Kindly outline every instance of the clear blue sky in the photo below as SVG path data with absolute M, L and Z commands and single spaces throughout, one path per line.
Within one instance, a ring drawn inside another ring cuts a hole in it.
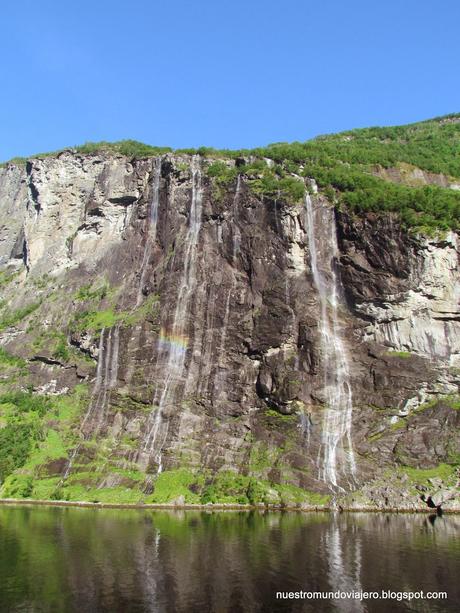
M 460 0 L 283 0 L 197 0 L 193 1 L 121 0 L 24 0 L 2 3 L 0 16 L 1 84 L 0 109 L 1 125 L 0 160 L 92 141 L 131 138 L 156 145 L 185 146 L 250 147 L 278 141 L 305 140 L 319 134 L 370 125 L 388 125 L 411 122 L 460 110 Z

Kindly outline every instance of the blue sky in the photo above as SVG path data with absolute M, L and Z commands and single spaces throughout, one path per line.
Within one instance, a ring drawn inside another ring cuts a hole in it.
M 92 141 L 131 138 L 156 145 L 185 146 L 250 147 L 280 141 L 305 140 L 319 134 L 364 126 L 406 123 L 460 110 L 460 35 L 460 2 L 456 0 L 388 0 L 376 3 L 370 0 L 270 0 L 192 1 L 122 0 L 36 1 L 5 2 L 0 12 L 2 73 L 0 160 Z

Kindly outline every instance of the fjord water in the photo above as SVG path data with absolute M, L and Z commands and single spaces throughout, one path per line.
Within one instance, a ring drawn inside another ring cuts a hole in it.
M 460 601 L 460 516 L 430 517 L 426 515 L 245 512 L 163 511 L 3 506 L 0 510 L 0 610 L 11 612 L 145 612 L 215 612 L 316 611 L 455 611 Z M 409 603 L 385 600 L 276 601 L 276 591 L 383 590 L 396 591 L 448 591 L 449 600 L 413 600 Z

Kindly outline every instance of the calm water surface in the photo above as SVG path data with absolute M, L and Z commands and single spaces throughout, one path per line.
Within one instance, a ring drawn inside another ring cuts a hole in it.
M 5 506 L 0 508 L 0 612 L 27 612 L 175 612 L 349 611 L 358 613 L 368 611 L 458 611 L 460 606 L 460 516 L 447 516 L 431 519 L 424 515 L 259 513 L 255 512 L 177 512 Z M 276 591 L 351 590 L 448 591 L 448 601 L 414 600 L 409 604 L 392 601 L 276 601 Z

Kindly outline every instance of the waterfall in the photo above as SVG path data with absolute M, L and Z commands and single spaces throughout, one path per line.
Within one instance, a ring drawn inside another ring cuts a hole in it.
M 231 286 L 228 291 L 227 296 L 224 313 L 223 323 L 222 327 L 220 343 L 219 346 L 217 363 L 220 367 L 223 354 L 224 354 L 228 323 L 229 319 L 230 311 L 230 305 L 231 295 L 235 285 L 235 281 L 233 278 Z
M 172 325 L 170 329 L 162 327 L 160 332 L 159 345 L 159 350 L 166 357 L 165 378 L 161 391 L 155 394 L 154 403 L 158 407 L 151 414 L 151 425 L 148 430 L 143 449 L 154 453 L 158 466 L 158 472 L 162 471 L 162 450 L 167 434 L 167 424 L 164 419 L 164 412 L 174 397 L 177 386 L 180 382 L 183 374 L 188 343 L 187 333 L 187 315 L 191 296 L 197 284 L 196 269 L 198 249 L 198 241 L 202 218 L 202 189 L 201 172 L 199 164 L 199 156 L 193 156 L 192 161 L 192 195 L 188 227 L 184 242 L 184 253 L 183 257 L 184 267 L 176 301 L 176 306 Z
M 321 445 L 319 455 L 319 478 L 335 487 L 339 487 L 339 472 L 344 476 L 350 476 L 354 480 L 356 469 L 351 437 L 352 413 L 352 393 L 350 383 L 350 368 L 346 349 L 341 336 L 338 318 L 339 294 L 339 279 L 334 263 L 338 256 L 338 248 L 334 212 L 332 208 L 321 206 L 314 209 L 310 195 L 306 191 L 305 198 L 307 221 L 307 233 L 313 279 L 319 296 L 320 314 L 318 323 L 322 357 L 323 383 L 326 405 L 322 428 Z M 344 449 L 344 440 L 348 448 Z
M 141 272 L 137 297 L 136 306 L 138 306 L 142 303 L 143 296 L 142 292 L 146 275 L 148 270 L 148 266 L 152 250 L 155 244 L 157 228 L 160 190 L 160 185 L 162 162 L 162 158 L 160 157 L 155 159 L 154 171 L 153 175 L 152 198 L 151 202 L 147 236 L 141 266 Z
M 118 380 L 119 358 L 119 323 L 108 330 L 103 328 L 100 335 L 95 385 L 93 391 L 88 409 L 82 421 L 80 428 L 80 436 L 84 441 L 87 437 L 86 426 L 90 421 L 91 427 L 88 434 L 93 434 L 97 433 L 102 425 L 109 402 L 111 389 L 115 388 Z M 64 481 L 72 469 L 73 463 L 81 447 L 81 443 L 79 443 L 70 456 L 63 478 Z
M 236 221 L 238 217 L 238 206 L 241 188 L 241 175 L 238 175 L 237 182 L 236 190 L 234 195 L 233 204 L 233 232 L 232 230 L 233 238 L 233 262 L 235 263 L 238 256 L 240 250 L 241 238 L 241 233 Z
M 119 356 L 119 324 L 107 330 L 103 328 L 100 335 L 98 358 L 96 376 L 96 380 L 90 404 L 87 412 L 80 427 L 83 433 L 87 422 L 95 420 L 96 426 L 92 423 L 91 433 L 97 432 L 102 424 L 109 399 L 111 389 L 115 388 L 118 378 Z

